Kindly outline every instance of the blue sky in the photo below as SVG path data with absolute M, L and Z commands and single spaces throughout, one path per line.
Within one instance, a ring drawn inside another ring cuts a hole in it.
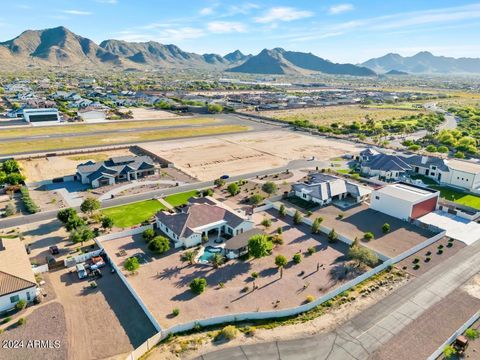
M 439 55 L 454 56 L 480 57 L 480 2 L 465 1 L 425 0 L 380 1 L 364 0 L 355 1 L 307 0 L 288 1 L 284 0 L 245 0 L 227 1 L 205 0 L 45 0 L 0 0 L 0 42 L 16 36 L 25 29 L 40 29 L 62 25 L 81 35 L 98 42 L 111 38 L 133 41 L 156 41 L 175 44 L 187 51 L 202 53 L 213 52 L 223 54 L 238 49 L 245 53 L 257 53 L 264 48 L 282 47 L 289 50 L 312 52 L 322 57 L 335 61 L 356 63 L 390 52 L 411 55 L 422 50 L 427 50 Z

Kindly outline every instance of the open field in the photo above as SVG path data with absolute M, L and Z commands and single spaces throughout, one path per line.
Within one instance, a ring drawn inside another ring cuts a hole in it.
M 285 166 L 292 160 L 305 159 L 310 159 L 314 156 L 316 160 L 326 160 L 348 153 L 357 153 L 363 149 L 351 143 L 341 142 L 337 140 L 310 136 L 299 133 L 295 133 L 288 131 L 276 130 L 267 132 L 219 136 L 214 138 L 177 141 L 171 141 L 141 144 L 141 147 L 174 163 L 175 167 L 192 176 L 201 180 L 211 180 L 225 174 L 231 175 L 239 175 L 266 169 Z
M 135 254 L 145 253 L 146 261 L 135 275 L 129 275 L 127 279 L 162 326 L 167 326 L 192 320 L 230 313 L 249 311 L 266 311 L 297 306 L 305 302 L 307 295 L 317 297 L 339 286 L 348 279 L 340 279 L 330 271 L 342 273 L 347 247 L 344 243 L 329 244 L 325 235 L 310 235 L 310 227 L 292 225 L 291 218 L 279 219 L 274 218 L 272 227 L 267 232 L 274 232 L 278 226 L 284 227 L 283 236 L 284 244 L 276 247 L 270 256 L 258 259 L 228 261 L 217 270 L 208 265 L 197 264 L 190 266 L 181 262 L 179 257 L 183 250 L 173 248 L 164 256 L 153 256 L 146 248 L 145 241 L 138 235 L 102 242 L 111 259 L 122 267 L 125 259 Z M 205 277 L 208 284 L 206 291 L 195 297 L 189 288 L 189 284 L 195 277 Z M 279 254 L 285 255 L 289 261 L 283 272 L 283 279 L 274 263 L 274 257 Z M 258 225 L 264 217 L 273 217 L 271 213 L 254 214 L 254 221 Z M 291 259 L 296 252 L 301 252 L 303 258 L 301 264 L 294 264 Z M 251 272 L 256 272 L 260 275 L 256 282 L 257 289 L 252 291 L 253 286 Z M 315 247 L 317 252 L 309 256 L 306 251 L 310 247 Z M 171 313 L 176 306 L 181 311 L 175 318 Z M 119 256 L 122 249 L 126 252 L 127 256 Z
M 153 128 L 159 127 L 158 128 L 175 126 L 194 125 L 199 125 L 219 123 L 220 119 L 208 118 L 196 118 L 186 119 L 178 118 L 180 119 L 164 120 L 136 121 L 113 122 L 90 124 L 70 124 L 39 127 L 29 127 L 27 131 L 25 128 L 19 128 L 0 130 L 0 138 L 5 139 L 10 138 L 25 137 L 26 132 L 28 133 L 28 137 L 37 136 L 59 134 L 74 134 L 98 132 L 103 132 L 123 130 Z
M 316 125 L 328 125 L 334 123 L 351 123 L 355 121 L 360 122 L 364 122 L 367 116 L 376 121 L 398 118 L 425 112 L 423 109 L 415 109 L 385 108 L 369 107 L 358 105 L 343 105 L 341 106 L 335 106 L 285 110 L 263 111 L 261 115 L 285 121 L 307 120 Z
M 138 108 L 127 108 L 123 109 L 120 109 L 120 111 L 131 111 L 133 114 L 133 120 L 151 120 L 153 119 L 158 120 L 163 119 L 180 118 L 181 116 L 171 112 L 167 111 L 154 109 Z
M 145 200 L 145 201 L 109 208 L 101 210 L 104 215 L 112 218 L 116 227 L 120 227 L 122 228 L 140 224 L 144 221 L 148 220 L 159 211 L 166 208 L 157 200 Z
M 432 185 L 430 187 L 440 191 L 440 196 L 448 200 L 480 210 L 480 196 L 475 195 L 460 191 L 450 187 L 439 186 L 437 185 Z
M 89 160 L 95 161 L 103 161 L 110 157 L 118 156 L 133 155 L 129 149 L 120 149 L 116 150 L 110 150 L 107 152 L 80 154 L 64 156 L 38 158 L 20 161 L 22 172 L 26 177 L 26 182 L 36 182 L 61 177 L 73 175 L 76 173 L 76 167 L 81 163 L 83 163 Z
M 132 143 L 173 138 L 181 138 L 219 134 L 235 132 L 241 132 L 249 130 L 249 127 L 241 125 L 222 125 L 218 126 L 210 126 L 198 128 L 189 128 L 162 130 L 107 134 L 78 136 L 61 138 L 45 138 L 29 140 L 18 142 L 8 142 L 0 143 L 0 154 L 6 155 L 9 154 L 35 152 L 48 151 L 52 150 L 111 145 L 116 144 Z

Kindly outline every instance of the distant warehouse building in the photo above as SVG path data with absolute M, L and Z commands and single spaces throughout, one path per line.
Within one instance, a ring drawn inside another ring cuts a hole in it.
M 32 109 L 23 109 L 23 117 L 25 121 L 32 124 L 47 123 L 56 123 L 60 122 L 60 118 L 59 114 L 58 109 L 54 108 L 36 108 Z
M 370 208 L 388 215 L 407 221 L 414 220 L 436 210 L 439 194 L 439 192 L 434 190 L 400 182 L 385 186 L 372 192 L 371 197 Z

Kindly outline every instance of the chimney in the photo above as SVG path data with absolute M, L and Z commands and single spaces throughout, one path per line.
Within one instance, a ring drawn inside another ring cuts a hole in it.
M 426 164 L 429 158 L 427 157 L 429 156 L 422 156 L 421 160 L 421 164 Z

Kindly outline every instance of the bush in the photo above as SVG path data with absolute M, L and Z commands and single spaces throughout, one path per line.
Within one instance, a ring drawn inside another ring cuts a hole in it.
M 214 180 L 214 185 L 217 187 L 223 187 L 226 183 L 227 182 L 223 179 L 219 178 Z
M 302 216 L 301 214 L 297 209 L 294 214 L 293 219 L 294 224 L 299 225 L 302 221 Z
M 19 326 L 23 326 L 22 325 L 26 324 L 26 318 L 23 317 L 21 318 L 17 321 L 17 325 Z
M 309 255 L 313 255 L 316 251 L 315 247 L 309 247 L 307 250 L 307 251 Z
M 318 217 L 313 221 L 311 231 L 313 234 L 317 234 L 321 232 L 320 228 L 322 221 L 323 223 L 323 219 L 322 217 Z
M 279 208 L 279 214 L 282 218 L 283 217 L 287 214 L 287 211 L 284 205 L 282 203 Z
M 366 241 L 369 241 L 373 239 L 374 237 L 373 233 L 371 232 L 366 232 L 363 237 Z
M 207 284 L 207 282 L 205 278 L 196 278 L 192 280 L 190 284 L 190 288 L 192 292 L 198 295 L 204 292 L 206 288 Z
M 221 330 L 220 334 L 224 339 L 228 340 L 232 340 L 237 337 L 238 333 L 238 329 L 233 325 L 227 325 Z
M 476 329 L 472 328 L 470 328 L 465 331 L 465 336 L 470 340 L 474 340 L 480 337 L 480 331 Z
M 259 234 L 251 237 L 248 242 L 249 254 L 256 258 L 260 258 L 269 255 L 273 247 L 272 243 L 268 236 L 263 234 Z
M 297 264 L 301 263 L 302 259 L 301 254 L 297 253 L 298 254 L 294 254 L 292 259 L 295 264 Z
M 148 243 L 155 238 L 156 235 L 154 230 L 152 229 L 147 229 L 142 233 L 142 237 L 146 243 Z
M 16 209 L 14 205 L 12 203 L 8 203 L 5 208 L 4 212 L 4 216 L 7 217 L 12 216 L 16 213 Z
M 162 254 L 170 250 L 170 240 L 167 238 L 162 236 L 158 236 L 151 240 L 148 244 L 148 249 L 152 251 L 157 254 Z
M 361 246 L 351 246 L 348 252 L 348 256 L 349 258 L 358 262 L 358 264 L 364 264 L 370 267 L 374 267 L 378 264 L 379 260 L 376 254 L 371 250 L 365 247 Z
M 253 194 L 249 199 L 250 204 L 251 204 L 255 206 L 261 203 L 264 199 L 260 194 Z
M 275 258 L 275 265 L 280 268 L 280 267 L 284 267 L 288 262 L 287 258 L 283 255 L 277 255 Z
M 253 326 L 247 326 L 242 329 L 242 331 L 243 331 L 245 335 L 249 336 L 253 336 L 255 334 L 256 330 L 257 329 Z
M 2 320 L 1 324 L 5 324 L 9 322 L 10 320 L 11 322 L 11 318 L 12 317 L 8 316 L 6 317 Z
M 314 301 L 315 299 L 316 298 L 312 295 L 308 295 L 306 298 L 306 303 L 310 303 Z
M 388 233 L 390 230 L 390 224 L 388 223 L 384 223 L 382 226 L 382 232 L 384 233 Z
M 443 351 L 443 354 L 446 359 L 449 359 L 453 357 L 456 353 L 456 351 L 454 347 L 450 345 L 447 345 Z
M 261 223 L 261 225 L 265 227 L 265 228 L 269 228 L 272 224 L 272 223 L 271 219 L 267 218 L 264 218 Z
M 328 238 L 330 243 L 334 243 L 338 241 L 338 235 L 333 228 L 328 235 Z
M 284 242 L 283 239 L 282 235 L 278 234 L 274 234 L 269 237 L 271 242 L 276 245 L 283 245 Z
M 180 313 L 180 312 L 179 308 L 174 308 L 172 311 L 172 315 L 175 317 L 179 315 Z
M 266 193 L 270 195 L 275 193 L 278 189 L 277 185 L 275 183 L 271 182 L 267 182 L 262 185 L 262 190 Z
M 32 214 L 36 213 L 40 211 L 39 207 L 35 204 L 31 198 L 27 187 L 21 187 L 20 192 L 21 190 L 22 200 L 28 213 Z
M 21 311 L 21 310 L 25 309 L 25 308 L 27 304 L 25 300 L 22 299 L 20 300 L 16 303 L 15 308 L 17 311 Z
M 139 261 L 138 263 L 138 258 L 134 257 L 130 257 L 125 261 L 124 268 L 131 273 L 134 273 L 140 266 Z
M 236 183 L 230 183 L 227 188 L 227 191 L 231 194 L 229 195 L 233 196 L 237 195 L 240 191 L 239 185 Z

